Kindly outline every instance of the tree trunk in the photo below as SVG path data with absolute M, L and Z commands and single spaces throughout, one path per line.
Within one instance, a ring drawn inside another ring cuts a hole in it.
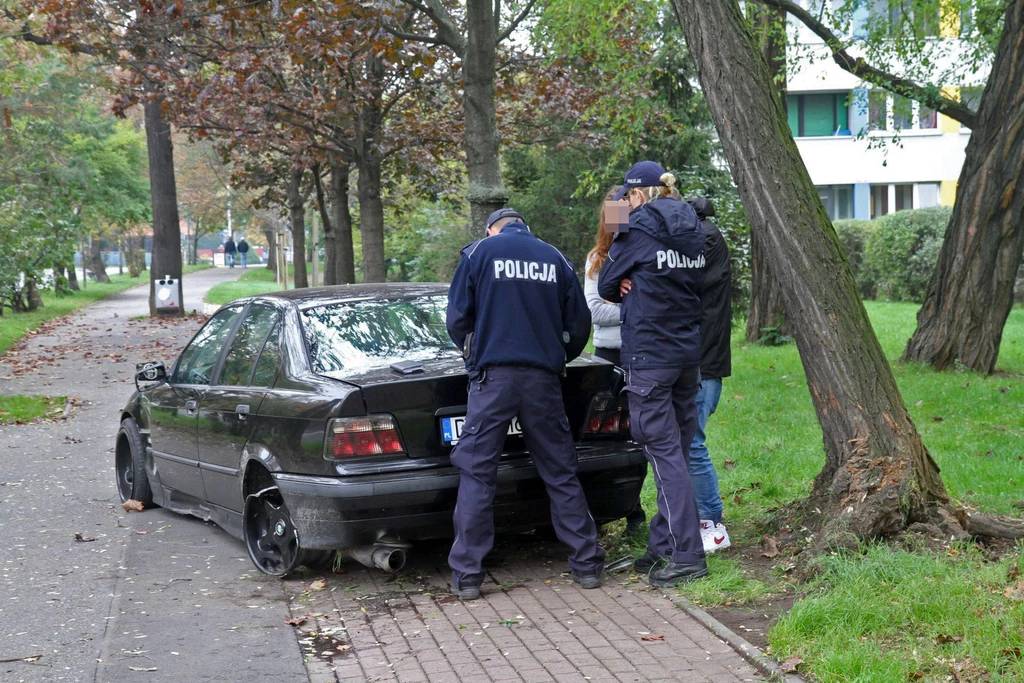
M 736 1 L 672 0 L 748 217 L 763 238 L 762 244 L 780 284 L 784 308 L 789 311 L 812 399 L 823 433 L 826 461 L 813 486 L 808 524 L 821 529 L 820 541 L 835 532 L 849 532 L 864 539 L 894 534 L 912 522 L 927 519 L 949 500 L 938 470 L 916 431 L 857 292 L 851 268 L 798 151 L 766 63 L 747 28 Z
M 102 240 L 99 236 L 92 240 L 90 247 L 90 265 L 97 282 L 106 283 L 110 283 L 110 279 L 107 273 L 104 261 L 102 255 Z
M 292 169 L 287 189 L 287 201 L 291 224 L 294 268 L 294 278 L 295 288 L 305 288 L 309 287 L 306 269 L 305 252 L 305 199 L 301 192 L 301 183 L 304 169 Z
M 25 286 L 25 295 L 27 304 L 26 309 L 27 312 L 34 311 L 45 306 L 36 282 L 34 278 L 27 278 Z
M 152 266 L 150 270 L 150 314 L 156 316 L 156 281 L 167 276 L 178 279 L 177 301 L 179 305 L 177 314 L 183 314 L 185 304 L 182 294 L 182 257 L 180 243 L 180 227 L 173 160 L 173 149 L 170 126 L 162 111 L 162 97 L 158 97 L 143 104 L 147 142 L 153 222 L 153 241 Z
M 466 6 L 467 44 L 463 60 L 464 80 L 463 104 L 465 123 L 464 143 L 469 183 L 468 198 L 471 203 L 471 220 L 467 228 L 472 235 L 479 235 L 490 213 L 503 207 L 509 199 L 502 180 L 498 154 L 499 142 L 495 104 L 495 85 L 497 29 L 493 0 L 468 0 Z
M 72 257 L 70 265 L 65 268 L 67 273 L 67 285 L 70 291 L 80 291 L 80 289 L 77 277 L 77 270 L 74 263 L 74 258 Z
M 751 227 L 751 296 L 746 329 L 746 338 L 749 343 L 755 343 L 762 337 L 764 328 L 778 327 L 779 334 L 792 335 L 791 327 L 786 321 L 778 282 L 771 271 L 768 260 L 756 229 Z M 786 57 L 786 11 L 763 7 L 754 1 L 746 4 L 747 16 L 762 54 L 769 68 L 779 99 L 784 110 L 787 106 Z
M 327 206 L 327 194 L 324 190 L 320 164 L 315 164 L 312 170 L 316 197 L 317 208 L 320 214 L 322 227 L 322 235 L 324 255 L 324 270 L 322 276 L 322 285 L 338 285 L 335 248 L 336 243 L 333 224 Z
M 1024 212 L 1024 108 L 1024 1 L 1007 4 L 1003 31 L 977 113 L 977 122 L 966 149 L 966 158 L 958 181 L 957 198 L 926 298 L 918 314 L 918 325 L 904 352 L 903 359 L 927 362 L 939 370 L 955 367 L 958 362 L 978 372 L 992 373 L 995 369 L 1005 322 L 1012 308 L 1015 281 L 1024 248 L 1024 229 L 1021 217 Z
M 277 268 L 276 259 L 274 256 L 276 253 L 276 230 L 273 229 L 263 231 L 268 244 L 267 261 L 266 269 L 270 270 L 276 274 Z
M 359 201 L 359 223 L 362 240 L 363 272 L 363 281 L 369 283 L 386 281 L 386 267 L 384 249 L 384 235 L 383 206 L 380 192 L 381 184 L 381 175 L 380 162 L 374 160 L 362 161 L 358 165 L 358 176 L 357 189 Z
M 334 249 L 335 257 L 335 276 L 337 284 L 347 284 L 355 282 L 355 272 L 352 221 L 348 196 L 349 190 L 350 164 L 335 162 L 331 163 L 331 184 L 333 223 L 335 245 Z

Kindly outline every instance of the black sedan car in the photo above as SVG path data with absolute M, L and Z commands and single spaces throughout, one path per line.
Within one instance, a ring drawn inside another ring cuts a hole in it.
M 210 520 L 244 541 L 257 569 L 281 577 L 297 566 L 327 567 L 338 551 L 368 565 L 394 571 L 401 567 L 410 540 L 450 537 L 459 476 L 448 458 L 461 434 L 467 403 L 467 379 L 461 355 L 445 332 L 446 285 L 387 284 L 303 289 L 235 300 L 219 309 L 193 338 L 169 369 L 159 362 L 139 365 L 137 389 L 123 410 L 114 453 L 119 496 Z M 628 440 L 628 420 L 616 392 L 621 379 L 611 364 L 585 356 L 569 364 L 562 384 L 566 411 L 576 437 L 580 478 L 597 522 L 625 517 L 638 496 L 646 466 L 641 450 Z M 498 530 L 516 532 L 545 527 L 550 523 L 548 498 L 515 420 L 508 432 L 494 505 Z

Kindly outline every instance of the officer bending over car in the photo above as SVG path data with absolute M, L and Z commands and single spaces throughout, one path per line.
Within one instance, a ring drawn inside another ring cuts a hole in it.
M 598 278 L 598 292 L 603 299 L 622 303 L 621 364 L 625 367 L 632 437 L 643 449 L 655 475 L 658 512 L 651 518 L 648 551 L 634 562 L 634 568 L 648 574 L 651 585 L 666 586 L 701 578 L 708 573 L 696 503 L 688 468 L 689 448 L 697 425 L 696 398 L 700 385 L 701 340 L 700 335 L 705 233 L 692 206 L 670 196 L 676 178 L 654 161 L 641 161 L 627 172 L 622 188 L 614 200 L 626 199 L 630 207 L 628 226 L 616 234 Z
M 571 263 L 554 247 L 533 236 L 520 213 L 503 208 L 488 217 L 486 237 L 465 247 L 448 292 L 447 329 L 453 341 L 463 352 L 470 380 L 467 413 L 461 437 L 450 458 L 461 474 L 454 517 L 455 539 L 449 556 L 453 594 L 466 601 L 478 598 L 485 575 L 481 563 L 495 542 L 493 506 L 501 456 L 510 421 L 518 415 L 527 446 L 550 499 L 552 522 L 557 538 L 571 548 L 569 563 L 574 580 L 584 588 L 598 588 L 606 551 L 598 545 L 598 531 L 577 476 L 578 464 L 573 437 L 564 408 L 560 378 L 566 363 L 580 355 L 589 338 L 591 319 L 584 295 Z

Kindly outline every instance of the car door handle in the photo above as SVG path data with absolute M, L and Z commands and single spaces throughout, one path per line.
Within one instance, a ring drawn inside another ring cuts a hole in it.
M 192 415 L 196 414 L 197 408 L 197 402 L 194 400 L 190 400 L 185 403 L 186 415 Z
M 250 411 L 249 405 L 244 404 L 240 404 L 236 406 L 236 412 L 240 420 L 245 420 Z

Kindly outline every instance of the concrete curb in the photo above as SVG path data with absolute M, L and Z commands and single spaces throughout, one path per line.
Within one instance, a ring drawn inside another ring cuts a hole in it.
M 709 614 L 692 603 L 684 597 L 666 592 L 664 593 L 673 600 L 677 605 L 718 637 L 727 643 L 748 662 L 773 681 L 781 681 L 785 683 L 804 683 L 804 679 L 800 676 L 784 673 L 778 663 L 766 656 L 763 652 L 741 636 L 734 632 Z

